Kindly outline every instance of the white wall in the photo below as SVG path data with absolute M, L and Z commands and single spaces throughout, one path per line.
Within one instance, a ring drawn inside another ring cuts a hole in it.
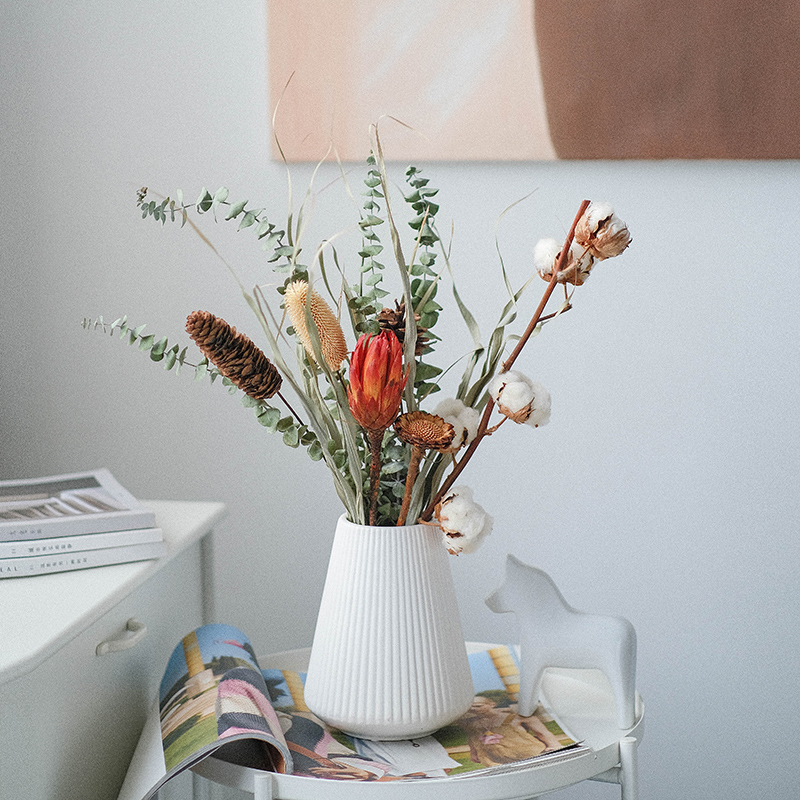
M 625 256 L 600 266 L 576 296 L 575 308 L 533 342 L 518 364 L 552 390 L 552 423 L 542 430 L 505 430 L 486 443 L 465 476 L 497 523 L 481 554 L 452 562 L 468 638 L 513 639 L 513 620 L 493 617 L 481 600 L 500 580 L 507 551 L 549 570 L 573 605 L 627 615 L 639 629 L 639 685 L 649 712 L 641 753 L 643 797 L 795 797 L 798 784 L 792 755 L 798 733 L 798 519 L 798 348 L 797 253 L 798 163 L 669 163 L 433 164 L 422 165 L 441 194 L 440 228 L 455 220 L 454 262 L 464 297 L 488 330 L 503 299 L 493 238 L 496 219 L 508 203 L 537 190 L 501 222 L 498 239 L 515 284 L 528 277 L 531 247 L 540 236 L 561 236 L 582 198 L 609 199 L 629 224 L 635 241 Z M 222 499 L 231 511 L 216 540 L 217 618 L 243 627 L 263 651 L 309 643 L 338 504 L 326 470 L 272 438 L 225 391 L 164 372 L 144 355 L 80 327 L 83 316 L 128 317 L 173 340 L 184 341 L 183 320 L 190 311 L 206 307 L 257 338 L 256 324 L 219 261 L 191 232 L 139 219 L 134 193 L 142 183 L 164 193 L 228 185 L 235 196 L 284 212 L 285 169 L 269 160 L 263 1 L 190 3 L 4 0 L 0 25 L 2 72 L 2 276 L 0 331 L 2 479 L 108 466 L 141 498 Z M 213 225 L 205 231 L 250 281 L 272 279 L 251 236 Z M 353 222 L 339 184 L 318 198 L 310 243 Z M 445 351 L 455 356 L 468 341 L 450 304 Z M 616 788 L 594 784 L 569 790 L 565 798 L 611 797 Z M 311 168 L 294 169 L 294 184 L 304 190 Z M 316 182 L 324 187 L 338 172 L 326 166 Z

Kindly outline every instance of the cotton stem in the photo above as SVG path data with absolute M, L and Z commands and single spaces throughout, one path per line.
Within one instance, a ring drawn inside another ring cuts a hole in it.
M 509 370 L 542 319 L 543 312 L 557 284 L 559 274 L 563 269 L 567 261 L 577 225 L 591 202 L 585 199 L 579 208 L 572 224 L 549 282 L 535 311 L 528 325 L 511 354 L 502 364 L 501 373 Z M 489 397 L 480 422 L 477 434 L 451 473 L 443 482 L 438 492 L 421 514 L 421 520 L 430 520 L 437 504 L 451 487 L 464 469 L 487 434 L 491 432 L 489 428 L 489 420 L 494 407 L 494 400 Z

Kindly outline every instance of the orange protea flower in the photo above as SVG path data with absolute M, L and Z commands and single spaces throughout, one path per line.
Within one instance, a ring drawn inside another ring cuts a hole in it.
M 397 337 L 393 332 L 385 330 L 378 335 L 362 334 L 351 357 L 349 375 L 348 402 L 354 418 L 368 432 L 385 431 L 393 422 L 397 416 L 407 376 L 403 374 L 402 348 Z

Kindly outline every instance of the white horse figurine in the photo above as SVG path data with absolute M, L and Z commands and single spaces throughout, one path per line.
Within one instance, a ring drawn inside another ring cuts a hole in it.
M 520 716 L 529 716 L 534 712 L 538 701 L 544 671 L 549 667 L 601 670 L 610 681 L 616 700 L 619 728 L 629 730 L 635 723 L 636 634 L 633 625 L 626 619 L 577 611 L 569 605 L 549 575 L 508 555 L 505 580 L 485 601 L 489 608 L 496 613 L 515 612 L 518 621 L 520 634 L 520 684 L 518 707 Z

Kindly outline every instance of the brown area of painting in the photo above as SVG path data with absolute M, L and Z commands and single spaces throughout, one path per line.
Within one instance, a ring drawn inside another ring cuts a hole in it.
M 800 3 L 795 0 L 717 0 L 707 3 L 692 1 L 591 0 L 563 3 L 536 0 L 535 23 L 551 137 L 559 158 L 575 159 L 744 158 L 800 158 Z

